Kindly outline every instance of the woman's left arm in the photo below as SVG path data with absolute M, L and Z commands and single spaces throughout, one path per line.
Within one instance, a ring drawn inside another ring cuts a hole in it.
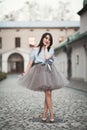
M 45 59 L 47 59 L 51 58 L 54 54 L 54 50 L 51 48 L 49 49 L 52 49 L 48 51 L 47 47 L 45 47 Z

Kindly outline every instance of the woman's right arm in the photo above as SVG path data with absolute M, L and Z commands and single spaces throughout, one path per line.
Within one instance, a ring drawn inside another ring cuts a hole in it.
M 29 61 L 25 71 L 23 74 L 24 75 L 28 72 L 29 72 L 31 68 L 34 61 L 35 53 L 35 49 L 33 49 L 30 54 L 29 59 Z
M 29 62 L 24 73 L 21 75 L 25 75 L 28 71 L 29 72 L 31 68 L 32 67 L 33 61 L 29 61 Z

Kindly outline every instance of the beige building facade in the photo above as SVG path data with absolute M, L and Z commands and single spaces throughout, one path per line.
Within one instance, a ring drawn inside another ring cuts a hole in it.
M 38 44 L 43 33 L 48 32 L 52 34 L 53 38 L 53 42 L 54 42 L 53 46 L 54 48 L 64 40 L 70 35 L 75 33 L 75 32 L 79 30 L 79 22 L 73 22 L 75 21 L 69 22 L 67 21 L 63 22 L 65 21 L 56 22 L 58 21 L 51 22 L 53 21 L 47 22 L 18 22 L 12 21 L 14 22 L 0 22 L 0 71 L 2 71 L 8 73 L 20 73 L 24 71 L 25 71 L 27 64 L 29 60 L 29 55 L 31 51 L 32 48 L 28 45 L 38 45 Z

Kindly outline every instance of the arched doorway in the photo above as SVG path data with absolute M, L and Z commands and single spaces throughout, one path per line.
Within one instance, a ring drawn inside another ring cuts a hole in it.
M 15 54 L 11 54 L 8 59 L 8 72 L 11 73 L 20 73 L 24 71 L 24 61 L 23 57 L 19 54 L 17 53 L 13 53 Z

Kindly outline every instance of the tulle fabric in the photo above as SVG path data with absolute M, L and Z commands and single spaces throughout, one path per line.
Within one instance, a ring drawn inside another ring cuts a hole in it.
M 18 78 L 18 82 L 20 85 L 32 90 L 36 91 L 40 91 L 53 90 L 62 88 L 62 87 L 67 85 L 69 82 L 62 74 L 58 72 L 54 64 L 51 65 L 51 69 L 49 69 L 47 65 L 37 64 L 35 65 L 31 68 L 29 72 L 27 72 L 27 74 L 23 76 L 20 76 L 19 80 Z

